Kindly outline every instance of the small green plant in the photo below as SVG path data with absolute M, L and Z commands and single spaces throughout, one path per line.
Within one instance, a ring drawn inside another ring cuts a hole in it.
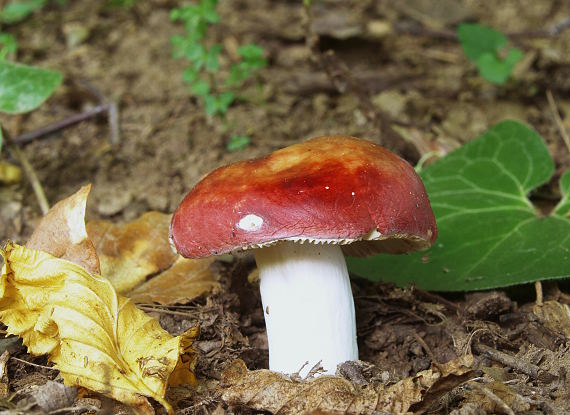
M 8 58 L 16 54 L 18 46 L 16 39 L 9 33 L 0 33 L 0 113 L 17 114 L 29 112 L 39 107 L 45 100 L 51 96 L 57 87 L 61 84 L 62 76 L 60 72 L 27 65 L 20 64 L 8 61 Z M 43 213 L 47 212 L 49 205 L 37 176 L 21 150 L 11 141 L 9 135 L 5 136 L 0 124 L 0 151 L 5 140 L 15 156 L 19 159 L 36 195 L 38 202 Z M 0 12 L 0 21 L 13 23 L 26 17 L 39 7 L 43 6 L 45 2 L 33 1 L 10 1 Z M 25 2 L 28 8 L 22 6 Z M 4 163 L 4 167 L 11 166 Z M 17 6 L 24 7 L 18 10 Z
M 129 8 L 133 7 L 136 1 L 137 0 L 109 0 L 108 3 L 110 5 L 114 7 L 118 7 Z
M 20 22 L 37 10 L 41 8 L 46 4 L 47 0 L 11 0 L 5 5 L 0 13 L 0 20 L 2 23 L 9 24 Z
M 0 33 L 0 61 L 5 61 L 10 55 L 14 55 L 17 51 L 18 45 L 17 41 L 13 35 L 6 33 Z
M 520 49 L 514 48 L 507 49 L 507 45 L 508 41 L 505 35 L 491 28 L 478 24 L 465 23 L 458 26 L 457 33 L 461 46 L 468 59 L 475 63 L 482 77 L 491 82 L 497 84 L 504 84 L 511 74 L 515 64 L 523 57 L 523 53 Z
M 15 55 L 18 49 L 18 42 L 12 34 L 0 32 L 0 113 L 17 114 L 28 112 L 36 108 L 49 97 L 61 82 L 61 73 L 36 67 L 18 64 L 8 61 L 9 57 Z M 46 0 L 11 0 L 0 11 L 0 22 L 6 24 L 16 23 L 26 18 L 32 13 L 45 5 Z M 2 148 L 2 130 L 0 125 L 0 151 Z
M 243 135 L 233 135 L 228 142 L 226 146 L 226 149 L 231 152 L 241 150 L 245 148 L 249 145 L 250 141 L 250 137 Z
M 240 87 L 260 69 L 267 65 L 263 49 L 254 43 L 241 46 L 236 50 L 240 60 L 232 64 L 229 69 L 229 73 L 223 80 L 220 71 L 219 58 L 223 48 L 221 44 L 208 45 L 205 39 L 208 27 L 219 22 L 220 17 L 216 10 L 218 0 L 202 0 L 197 4 L 187 5 L 171 10 L 171 20 L 183 22 L 185 31 L 183 35 L 176 35 L 171 38 L 174 58 L 182 58 L 188 61 L 188 66 L 183 73 L 183 80 L 189 87 L 192 94 L 201 101 L 208 116 L 219 116 L 223 119 L 229 107 L 236 100 Z M 229 151 L 238 150 L 248 145 L 249 137 L 235 135 L 231 138 L 227 147 Z

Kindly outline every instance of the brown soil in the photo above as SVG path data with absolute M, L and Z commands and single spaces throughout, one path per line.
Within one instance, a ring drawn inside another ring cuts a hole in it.
M 104 1 L 75 0 L 62 7 L 52 5 L 21 24 L 7 28 L 20 40 L 19 61 L 59 69 L 64 75 L 64 85 L 38 110 L 23 116 L 2 117 L 1 122 L 13 136 L 32 131 L 107 101 L 119 103 L 121 142 L 117 147 L 109 144 L 110 131 L 106 116 L 99 116 L 25 145 L 25 153 L 37 172 L 51 204 L 67 196 L 89 181 L 94 185 L 88 208 L 87 219 L 132 220 L 148 210 L 172 212 L 183 196 L 204 174 L 223 164 L 260 155 L 310 137 L 335 133 L 369 138 L 396 151 L 413 163 L 429 151 L 449 152 L 504 118 L 517 118 L 534 127 L 546 141 L 558 167 L 553 181 L 536 196 L 548 200 L 556 200 L 556 180 L 570 165 L 570 160 L 545 95 L 550 90 L 568 129 L 570 109 L 570 29 L 556 36 L 538 35 L 570 15 L 570 4 L 563 1 L 504 0 L 498 8 L 477 0 L 431 2 L 423 0 L 387 1 L 314 2 L 312 32 L 320 37 L 318 51 L 335 50 L 334 60 L 307 47 L 302 1 L 238 0 L 219 4 L 221 21 L 208 35 L 231 51 L 233 43 L 255 42 L 265 48 L 270 65 L 243 89 L 243 100 L 230 108 L 225 123 L 208 117 L 180 79 L 185 62 L 172 59 L 169 38 L 182 29 L 169 21 L 169 12 L 178 2 L 166 0 L 139 1 L 131 8 L 109 8 Z M 473 348 L 481 375 L 509 388 L 489 384 L 483 391 L 464 387 L 455 389 L 431 407 L 437 413 L 471 414 L 510 413 L 484 391 L 489 391 L 515 413 L 538 414 L 570 413 L 568 333 L 534 310 L 531 287 L 515 292 L 490 292 L 449 297 L 355 280 L 353 288 L 356 300 L 361 359 L 374 365 L 373 373 L 389 383 L 410 376 L 436 362 L 445 362 Z M 219 264 L 224 290 L 194 303 L 195 311 L 185 317 L 162 313 L 159 318 L 164 327 L 177 334 L 198 320 L 202 328 L 197 372 L 203 386 L 177 403 L 181 413 L 208 413 L 226 410 L 215 387 L 220 374 L 233 358 L 243 358 L 250 369 L 267 367 L 267 347 L 257 287 L 246 280 L 254 266 L 251 258 L 241 258 L 231 265 Z M 454 25 L 465 20 L 477 21 L 515 35 L 512 42 L 525 51 L 525 59 L 515 68 L 515 79 L 500 88 L 481 79 L 452 36 Z M 29 184 L 24 183 L 0 187 L 0 240 L 26 241 L 41 214 Z M 26 392 L 18 381 L 32 377 L 36 385 L 56 374 L 11 361 L 12 388 Z M 252 144 L 242 151 L 228 152 L 225 146 L 232 132 L 250 135 Z M 568 304 L 568 297 L 555 286 L 547 286 L 546 298 Z M 76 33 L 88 34 L 79 44 L 69 45 Z M 21 347 L 11 346 L 16 355 L 25 357 Z M 504 353 L 520 363 L 518 367 L 506 360 Z

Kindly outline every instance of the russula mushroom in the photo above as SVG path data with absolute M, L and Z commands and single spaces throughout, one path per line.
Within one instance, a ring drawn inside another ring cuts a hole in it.
M 349 278 L 343 253 L 359 256 L 381 253 L 403 253 L 429 247 L 434 242 L 437 233 L 435 219 L 423 183 L 412 167 L 404 160 L 376 144 L 352 137 L 332 136 L 317 138 L 276 151 L 262 158 L 238 162 L 213 171 L 198 183 L 183 200 L 173 215 L 169 238 L 177 251 L 185 257 L 197 258 L 252 248 L 259 269 L 261 294 L 269 346 L 269 365 L 271 370 L 287 373 L 297 373 L 306 362 L 305 371 L 320 361 L 326 372 L 334 373 L 338 364 L 348 360 L 358 359 L 354 305 Z

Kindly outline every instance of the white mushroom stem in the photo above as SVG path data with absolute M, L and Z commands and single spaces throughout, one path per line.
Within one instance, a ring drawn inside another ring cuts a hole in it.
M 337 365 L 345 361 L 358 359 L 354 304 L 345 259 L 339 245 L 325 244 L 301 244 L 293 242 L 282 242 L 276 245 L 254 250 L 255 256 L 260 274 L 260 288 L 269 346 L 269 369 L 285 373 L 296 373 L 307 362 L 300 374 L 305 375 L 318 361 L 330 375 L 335 373 Z

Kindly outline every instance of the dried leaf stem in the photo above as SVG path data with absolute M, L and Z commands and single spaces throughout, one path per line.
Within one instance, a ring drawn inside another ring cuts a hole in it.
M 19 161 L 32 187 L 42 213 L 45 215 L 49 209 L 49 203 L 38 177 L 34 169 L 22 150 L 18 146 L 11 137 L 9 133 L 4 128 L 2 131 L 6 144 L 9 149 Z
M 60 370 L 54 367 L 53 367 L 42 365 L 41 365 L 34 363 L 12 356 L 9 357 L 14 360 L 25 364 L 28 365 L 43 369 L 55 371 L 56 371 Z
M 510 415 L 515 415 L 515 412 L 498 396 L 489 389 L 482 385 L 475 382 L 470 382 L 469 385 L 478 390 L 482 393 L 491 401 L 501 409 L 505 414 Z
M 552 93 L 551 90 L 547 90 L 546 94 L 550 109 L 552 113 L 557 127 L 568 150 L 570 153 L 570 138 L 562 120 Z
M 120 143 L 120 135 L 118 123 L 118 109 L 116 103 L 111 102 L 109 103 L 101 104 L 91 109 L 81 113 L 72 115 L 54 123 L 48 125 L 37 130 L 22 134 L 13 140 L 17 145 L 24 145 L 29 143 L 36 139 L 46 136 L 54 132 L 64 129 L 80 122 L 96 116 L 102 113 L 107 113 L 110 130 L 110 142 L 114 145 Z
M 486 345 L 477 342 L 473 347 L 479 353 L 484 354 L 491 359 L 517 370 L 529 376 L 533 379 L 537 379 L 538 377 L 540 368 L 533 364 L 522 361 L 522 360 L 508 354 L 492 348 Z

